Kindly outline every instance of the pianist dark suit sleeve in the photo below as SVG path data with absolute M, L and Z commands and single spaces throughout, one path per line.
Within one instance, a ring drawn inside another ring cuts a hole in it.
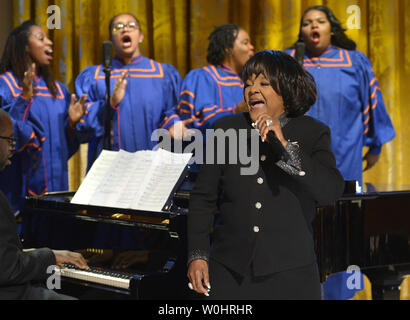
M 46 271 L 49 266 L 56 264 L 55 256 L 51 250 L 47 248 L 38 249 L 28 252 L 23 252 L 21 243 L 18 237 L 16 224 L 12 209 L 4 195 L 0 191 L 0 288 L 15 286 L 18 291 L 18 287 L 33 281 L 44 281 L 48 276 Z

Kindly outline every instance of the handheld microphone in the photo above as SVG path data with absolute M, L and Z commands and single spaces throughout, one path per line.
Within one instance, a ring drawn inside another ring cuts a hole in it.
M 295 45 L 295 58 L 299 64 L 299 65 L 303 67 L 304 62 L 305 44 L 303 41 L 298 41 Z
M 267 134 L 267 142 L 271 145 L 274 152 L 275 158 L 276 156 L 275 162 L 281 160 L 285 162 L 286 163 L 289 159 L 290 161 L 290 157 L 284 146 L 282 144 L 273 131 L 269 131 Z
M 111 71 L 112 62 L 113 46 L 111 41 L 104 41 L 103 44 L 103 62 L 104 72 Z

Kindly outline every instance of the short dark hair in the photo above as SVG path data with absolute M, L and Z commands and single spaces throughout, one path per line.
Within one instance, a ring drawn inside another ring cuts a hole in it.
M 138 27 L 140 30 L 141 32 L 141 27 L 140 22 L 133 14 L 129 13 L 120 13 L 111 18 L 108 29 L 109 35 L 109 39 L 111 39 L 112 35 L 112 31 L 114 20 L 118 17 L 122 15 L 128 15 L 134 18 L 137 23 Z
M 225 24 L 216 27 L 208 37 L 209 42 L 207 54 L 207 59 L 208 63 L 216 65 L 220 65 L 226 56 L 226 49 L 232 49 L 235 41 L 241 28 L 237 25 L 233 24 Z
M 254 75 L 263 74 L 269 81 L 276 93 L 282 97 L 284 104 L 285 111 L 289 117 L 296 117 L 305 114 L 315 102 L 317 95 L 315 81 L 311 74 L 299 65 L 296 60 L 286 53 L 279 51 L 266 50 L 257 53 L 246 62 L 242 72 L 242 79 L 244 83 Z
M 356 50 L 356 43 L 345 34 L 346 29 L 343 28 L 341 23 L 336 17 L 332 11 L 326 6 L 319 5 L 317 6 L 312 6 L 306 9 L 303 14 L 300 23 L 299 34 L 298 41 L 302 41 L 301 30 L 303 22 L 303 19 L 306 13 L 312 10 L 317 10 L 322 12 L 326 14 L 327 18 L 330 22 L 332 35 L 331 36 L 331 44 L 338 47 L 349 50 Z

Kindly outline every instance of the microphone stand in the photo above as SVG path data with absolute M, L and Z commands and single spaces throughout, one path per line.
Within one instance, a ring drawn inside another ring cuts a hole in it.
M 303 41 L 298 41 L 295 46 L 295 58 L 301 67 L 303 67 L 304 63 L 305 45 Z
M 111 125 L 112 113 L 110 103 L 110 84 L 111 66 L 104 66 L 103 72 L 105 73 L 105 79 L 107 96 L 106 101 L 104 108 L 103 115 L 104 130 L 103 143 L 103 149 L 107 150 L 111 150 L 112 148 L 110 133 L 111 131 Z
M 102 139 L 97 138 L 90 142 L 89 147 L 93 150 L 92 155 L 89 151 L 90 162 L 87 168 L 87 172 L 88 171 L 97 158 L 98 154 L 101 149 L 111 150 L 112 146 L 110 137 L 111 129 L 112 109 L 111 111 L 110 100 L 111 95 L 110 90 L 110 79 L 112 67 L 111 68 L 112 50 L 112 43 L 107 41 L 103 43 L 103 71 L 105 74 L 106 94 L 106 99 L 105 103 L 103 107 L 102 116 L 102 123 L 104 127 L 104 131 Z

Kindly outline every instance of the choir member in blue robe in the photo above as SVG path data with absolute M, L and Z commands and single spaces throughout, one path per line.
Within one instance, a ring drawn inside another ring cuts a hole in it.
M 246 62 L 254 53 L 254 48 L 247 32 L 238 25 L 228 24 L 216 27 L 209 37 L 209 44 L 207 54 L 208 65 L 197 69 L 191 70 L 184 79 L 181 89 L 179 100 L 178 109 L 181 119 L 193 119 L 192 127 L 201 130 L 204 134 L 206 129 L 210 129 L 215 121 L 220 118 L 235 113 L 239 106 L 243 100 L 243 90 L 244 86 L 240 76 L 243 67 Z
M 139 45 L 143 40 L 144 36 L 137 18 L 130 14 L 121 14 L 114 17 L 109 24 L 110 39 L 115 47 L 116 55 L 112 61 L 112 67 L 110 81 L 110 104 L 112 115 L 110 138 L 112 143 L 111 150 L 117 150 L 122 149 L 130 152 L 153 149 L 158 142 L 151 138 L 154 131 L 161 128 L 169 130 L 172 137 L 175 123 L 183 124 L 176 112 L 177 98 L 180 90 L 181 78 L 176 68 L 169 64 L 158 62 L 141 55 Z M 102 138 L 104 133 L 103 112 L 106 102 L 107 89 L 102 65 L 87 66 L 78 76 L 75 83 L 77 95 L 88 94 L 87 112 L 77 127 L 88 132 L 90 140 L 88 162 L 88 168 L 101 151 L 102 147 Z
M 112 151 L 121 149 L 131 152 L 142 150 L 151 150 L 158 144 L 154 130 L 167 129 L 173 139 L 182 138 L 186 130 L 185 125 L 193 121 L 189 119 L 182 122 L 176 112 L 177 100 L 181 83 L 181 78 L 176 68 L 169 64 L 159 62 L 141 55 L 139 45 L 143 42 L 144 36 L 138 19 L 131 14 L 126 13 L 114 16 L 109 23 L 109 35 L 115 49 L 115 56 L 112 60 L 112 68 L 110 78 L 110 93 L 111 127 L 109 135 Z M 102 65 L 87 66 L 79 75 L 75 82 L 76 91 L 77 95 L 88 94 L 86 113 L 77 125 L 77 129 L 87 133 L 89 141 L 88 162 L 88 170 L 102 149 L 105 126 L 103 119 L 103 114 L 106 103 L 107 90 L 104 71 Z M 95 247 L 102 248 L 145 249 L 150 242 L 146 238 L 152 233 L 140 231 L 136 228 L 127 228 L 115 226 L 104 226 L 100 225 L 96 234 Z
M 355 180 L 362 186 L 362 175 L 363 147 L 366 146 L 370 148 L 364 157 L 366 164 L 365 170 L 370 169 L 378 160 L 382 149 L 382 145 L 393 139 L 396 134 L 385 106 L 382 95 L 380 86 L 369 60 L 364 54 L 356 50 L 356 44 L 346 36 L 340 23 L 329 8 L 322 6 L 314 6 L 306 10 L 301 21 L 299 40 L 305 42 L 306 50 L 303 58 L 305 67 L 313 76 L 317 86 L 318 95 L 316 103 L 311 107 L 307 114 L 327 124 L 331 129 L 332 138 L 331 147 L 336 157 L 337 165 L 345 180 Z M 295 49 L 285 50 L 295 58 Z
M 7 197 L 12 205 L 13 209 L 23 211 L 24 207 L 24 197 L 42 195 L 47 192 L 62 191 L 68 191 L 68 159 L 77 149 L 81 138 L 74 128 L 76 124 L 84 113 L 86 96 L 75 102 L 75 96 L 71 95 L 63 84 L 55 80 L 49 67 L 52 60 L 52 43 L 42 28 L 29 20 L 12 31 L 8 38 L 1 61 L 0 70 L 0 100 L 1 108 L 7 111 L 11 117 L 16 139 L 14 162 L 0 174 L 0 188 Z M 38 237 L 37 245 L 44 245 L 52 230 L 51 224 L 39 217 L 33 217 L 32 231 L 34 237 Z M 27 222 L 23 214 L 23 225 Z
M 245 30 L 238 25 L 230 24 L 224 24 L 216 27 L 209 36 L 209 43 L 207 53 L 207 61 L 209 64 L 203 67 L 191 70 L 184 79 L 179 97 L 178 110 L 181 119 L 194 121 L 189 127 L 200 130 L 203 135 L 203 149 L 205 150 L 206 130 L 212 128 L 212 124 L 219 118 L 231 115 L 238 112 L 247 111 L 246 105 L 243 99 L 243 92 L 244 86 L 240 76 L 244 65 L 247 61 L 254 53 L 254 49 L 249 36 Z M 199 164 L 203 161 L 198 153 L 194 155 L 195 162 L 190 167 L 191 171 L 195 172 L 199 170 Z

